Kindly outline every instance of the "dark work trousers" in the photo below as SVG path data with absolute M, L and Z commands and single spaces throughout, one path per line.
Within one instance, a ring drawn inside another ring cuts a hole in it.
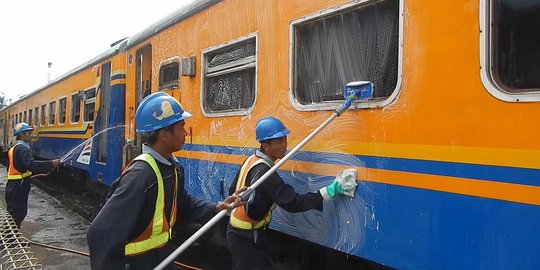
M 7 211 L 10 213 L 18 227 L 19 228 L 27 213 L 28 197 L 31 185 L 31 180 L 28 178 L 18 180 L 8 180 L 7 183 L 5 193 L 5 198 L 7 207 Z
M 232 231 L 229 224 L 227 235 L 227 240 L 232 259 L 233 270 L 271 270 L 272 268 L 270 264 L 270 254 L 267 247 L 267 243 L 262 244 L 256 244 L 254 240 Z M 258 233 L 268 233 L 267 231 L 259 230 Z M 249 231 L 245 231 L 253 233 L 253 231 Z

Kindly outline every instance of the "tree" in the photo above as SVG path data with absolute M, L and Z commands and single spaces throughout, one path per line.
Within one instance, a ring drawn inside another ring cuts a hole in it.
M 8 106 L 7 101 L 4 95 L 3 94 L 2 92 L 0 95 L 0 110 L 7 106 L 7 104 Z

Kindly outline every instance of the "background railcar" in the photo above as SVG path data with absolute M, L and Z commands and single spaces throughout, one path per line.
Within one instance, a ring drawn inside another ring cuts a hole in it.
M 110 184 L 119 173 L 121 166 L 140 152 L 141 139 L 135 134 L 134 117 L 137 104 L 150 92 L 164 91 L 178 99 L 193 116 L 187 122 L 188 137 L 184 149 L 176 154 L 186 169 L 186 188 L 196 196 L 217 201 L 224 198 L 239 166 L 258 146 L 254 138 L 255 123 L 263 116 L 272 115 L 282 119 L 290 130 L 289 145 L 295 145 L 324 120 L 343 102 L 342 86 L 349 81 L 371 80 L 375 87 L 375 99 L 356 104 L 322 132 L 278 172 L 300 192 L 314 191 L 329 183 L 339 170 L 350 167 L 358 168 L 358 188 L 354 199 L 341 198 L 324 204 L 324 212 L 310 211 L 293 215 L 276 208 L 271 226 L 274 230 L 386 266 L 404 269 L 539 269 L 540 242 L 540 144 L 537 138 L 540 124 L 534 117 L 540 113 L 540 27 L 540 4 L 536 1 L 482 0 L 478 1 L 374 0 L 305 0 L 202 0 L 184 8 L 115 46 L 108 52 L 3 110 L 7 124 L 39 116 L 34 122 L 35 153 L 48 159 L 62 156 L 73 146 L 107 128 L 119 126 L 87 142 L 66 161 L 74 167 L 88 171 L 91 180 Z M 95 119 L 60 125 L 50 118 L 51 103 L 63 95 L 67 97 L 66 112 L 59 111 L 55 116 L 71 117 L 73 96 L 81 98 L 79 114 L 84 114 L 94 95 Z
M 6 118 L 3 141 L 5 145 L 12 146 L 15 142 L 15 138 L 11 136 L 13 126 L 19 122 L 26 122 L 33 127 L 32 149 L 35 156 L 45 159 L 61 159 L 71 166 L 87 173 L 80 176 L 109 185 L 119 174 L 122 162 L 123 128 L 124 124 L 125 68 L 125 57 L 120 48 L 125 42 L 113 46 L 106 52 L 87 62 L 41 88 L 15 101 L 2 111 Z M 87 139 L 98 133 L 91 141 Z M 109 131 L 101 132 L 110 128 Z

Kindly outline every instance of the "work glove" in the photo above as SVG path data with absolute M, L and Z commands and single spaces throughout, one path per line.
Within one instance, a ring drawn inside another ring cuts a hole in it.
M 354 197 L 355 189 L 357 185 L 356 180 L 356 175 L 357 169 L 347 169 L 340 172 L 336 177 L 331 184 L 319 190 L 324 200 L 330 200 L 339 194 L 344 195 L 351 197 Z

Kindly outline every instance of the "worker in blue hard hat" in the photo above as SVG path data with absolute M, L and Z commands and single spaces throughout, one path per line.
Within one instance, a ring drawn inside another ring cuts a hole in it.
M 31 185 L 31 179 L 32 173 L 41 173 L 50 171 L 60 164 L 60 160 L 44 161 L 38 161 L 32 156 L 29 143 L 31 141 L 33 129 L 26 123 L 22 122 L 15 125 L 13 130 L 13 134 L 16 138 L 16 144 L 8 150 L 8 181 L 6 185 L 5 196 L 7 210 L 11 215 L 19 228 L 27 213 L 28 197 Z
M 181 220 L 205 221 L 214 214 L 224 209 L 231 209 L 231 203 L 237 199 L 236 195 L 229 196 L 224 202 L 216 204 L 190 196 L 184 188 L 184 170 L 172 153 L 181 149 L 187 134 L 184 121 L 192 115 L 183 109 L 180 103 L 168 94 L 157 92 L 146 97 L 139 106 L 135 114 L 136 132 L 142 134 L 146 141 L 143 145 L 142 154 L 135 158 L 124 170 L 119 178 L 113 183 L 105 204 L 90 226 L 87 235 L 92 269 L 152 269 L 165 259 L 173 250 L 168 243 L 175 225 Z
M 316 192 L 301 194 L 296 193 L 292 186 L 285 183 L 278 173 L 274 172 L 271 176 L 264 181 L 250 196 L 245 204 L 232 210 L 227 231 L 227 239 L 232 258 L 233 268 L 237 270 L 260 269 L 271 269 L 269 253 L 267 247 L 269 239 L 269 233 L 267 226 L 271 219 L 273 209 L 277 205 L 289 212 L 301 212 L 313 209 L 321 211 L 323 207 L 323 200 L 330 200 L 339 195 L 353 196 L 356 183 L 354 179 L 345 184 L 341 181 L 335 180 L 329 185 Z M 229 191 L 230 195 L 254 183 L 271 168 L 276 160 L 284 157 L 287 150 L 287 136 L 290 132 L 281 121 L 270 116 L 259 120 L 256 125 L 256 138 L 260 143 L 260 148 L 243 163 L 230 187 Z

